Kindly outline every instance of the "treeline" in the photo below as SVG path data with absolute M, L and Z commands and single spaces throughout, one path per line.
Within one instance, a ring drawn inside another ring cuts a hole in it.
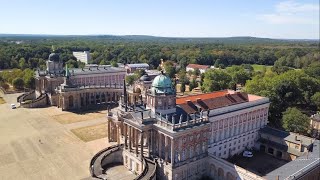
M 213 40 L 207 39 L 158 38 L 160 37 L 149 38 L 144 36 L 111 36 L 107 38 L 103 36 L 73 37 L 52 37 L 42 38 L 37 36 L 33 39 L 29 37 L 19 41 L 18 37 L 12 38 L 9 37 L 0 39 L 0 69 L 23 68 L 28 68 L 32 69 L 45 67 L 45 62 L 52 50 L 53 45 L 56 52 L 60 53 L 60 57 L 63 62 L 68 64 L 72 67 L 78 67 L 80 65 L 73 56 L 71 51 L 77 51 L 90 50 L 93 60 L 89 63 L 100 64 L 111 64 L 116 62 L 125 63 L 148 63 L 153 68 L 159 67 L 160 59 L 169 60 L 178 63 L 181 67 L 185 67 L 189 63 L 212 65 L 223 68 L 233 65 L 248 64 L 277 65 L 278 72 L 282 72 L 292 68 L 301 68 L 306 67 L 314 61 L 319 61 L 318 43 L 312 42 L 274 41 L 261 39 L 259 44 L 259 39 L 246 38 L 234 39 L 222 38 Z M 229 42 L 239 42 L 233 44 Z

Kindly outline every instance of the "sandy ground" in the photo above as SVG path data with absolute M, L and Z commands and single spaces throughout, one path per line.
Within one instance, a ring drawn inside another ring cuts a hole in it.
M 28 179 L 33 180 L 62 179 L 71 179 L 69 180 L 89 178 L 89 163 L 92 157 L 95 153 L 109 145 L 105 138 L 92 141 L 85 143 L 72 133 L 67 126 L 58 122 L 54 117 L 57 115 L 68 114 L 68 112 L 63 112 L 55 107 L 32 109 L 19 108 L 15 109 L 10 108 L 11 102 L 16 104 L 16 97 L 20 94 L 3 95 L 6 103 L 0 105 L 0 179 Z M 79 128 L 82 125 L 87 127 L 87 123 L 75 126 Z M 96 122 L 101 124 L 102 119 Z M 92 120 L 85 120 L 89 122 Z

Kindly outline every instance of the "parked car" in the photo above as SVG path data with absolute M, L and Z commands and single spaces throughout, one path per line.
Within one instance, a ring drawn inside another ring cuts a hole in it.
M 11 104 L 11 109 L 16 109 L 16 108 L 15 104 Z
M 250 151 L 244 151 L 243 153 L 243 157 L 249 157 L 249 158 L 253 157 L 253 153 Z

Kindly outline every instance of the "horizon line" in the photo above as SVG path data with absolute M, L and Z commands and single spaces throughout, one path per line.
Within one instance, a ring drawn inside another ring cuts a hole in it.
M 0 35 L 14 35 L 19 36 L 17 35 L 36 36 L 146 36 L 158 38 L 182 38 L 180 39 L 188 38 L 197 39 L 216 38 L 257 38 L 264 39 L 283 40 L 306 40 L 319 41 L 320 39 L 314 38 L 277 38 L 267 37 L 249 36 L 244 36 L 246 35 L 240 36 L 209 36 L 205 37 L 199 36 L 200 37 L 194 36 L 160 36 L 156 35 L 140 34 L 124 34 L 120 35 L 112 34 L 48 34 L 36 33 L 38 34 L 30 33 L 21 34 L 19 33 L 0 33 Z

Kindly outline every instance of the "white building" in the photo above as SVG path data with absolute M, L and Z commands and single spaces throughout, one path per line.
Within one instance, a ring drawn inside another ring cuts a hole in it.
M 90 52 L 88 51 L 84 51 L 82 52 L 73 52 L 73 57 L 74 55 L 77 59 L 78 60 L 85 63 L 86 64 L 88 64 L 88 62 L 91 58 Z
M 209 65 L 205 65 L 193 64 L 189 64 L 186 68 L 187 73 L 188 71 L 192 71 L 192 72 L 196 70 L 194 69 L 199 69 L 199 70 L 201 74 L 206 72 L 210 67 Z

